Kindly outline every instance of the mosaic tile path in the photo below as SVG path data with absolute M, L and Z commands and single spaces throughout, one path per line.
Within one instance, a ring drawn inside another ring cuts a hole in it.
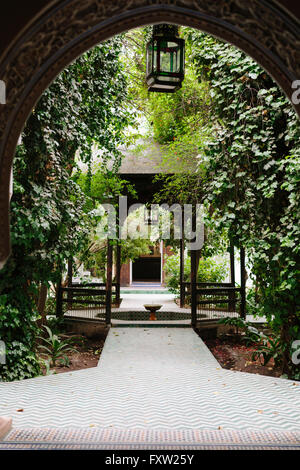
M 31 432 L 32 428 L 45 431 L 55 427 L 66 431 L 71 429 L 120 430 L 129 432 L 135 429 L 139 440 L 144 432 L 174 432 L 178 430 L 184 433 L 200 431 L 245 432 L 275 432 L 281 434 L 284 441 L 287 433 L 295 433 L 289 444 L 300 445 L 300 386 L 299 382 L 225 370 L 221 367 L 205 345 L 192 329 L 184 328 L 117 328 L 110 329 L 98 367 L 74 372 L 10 383 L 0 383 L 0 415 L 13 416 L 14 432 Z

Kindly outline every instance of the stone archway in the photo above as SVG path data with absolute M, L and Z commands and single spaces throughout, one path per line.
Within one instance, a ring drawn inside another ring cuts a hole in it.
M 216 1 L 198 0 L 117 0 L 111 3 L 104 0 L 65 0 L 52 2 L 48 9 L 43 11 L 19 36 L 9 49 L 2 55 L 0 66 L 0 78 L 5 82 L 7 90 L 7 100 L 5 105 L 1 105 L 0 128 L 0 267 L 4 264 L 9 254 L 9 189 L 11 168 L 16 145 L 24 124 L 36 101 L 60 71 L 81 54 L 101 41 L 123 31 L 143 25 L 164 22 L 179 24 L 194 27 L 216 36 L 240 48 L 260 63 L 276 81 L 290 99 L 293 92 L 292 82 L 300 77 L 300 30 L 298 22 L 293 18 L 274 1 L 256 0 L 220 0 Z M 294 106 L 300 115 L 300 105 Z

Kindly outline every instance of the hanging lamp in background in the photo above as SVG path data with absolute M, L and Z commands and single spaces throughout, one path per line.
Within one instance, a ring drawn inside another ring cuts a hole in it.
M 146 60 L 147 68 L 146 79 L 148 87 L 148 91 L 153 92 L 157 92 L 172 93 L 178 90 L 181 86 L 184 76 L 184 49 L 185 41 L 179 37 L 177 25 L 165 24 L 154 25 L 151 39 L 147 45 L 147 53 Z

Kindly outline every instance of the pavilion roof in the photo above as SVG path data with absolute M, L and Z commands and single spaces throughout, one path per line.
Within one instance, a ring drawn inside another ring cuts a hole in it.
M 140 139 L 135 145 L 125 149 L 120 149 L 123 155 L 124 155 L 121 166 L 118 173 L 124 175 L 129 174 L 146 174 L 167 173 L 171 173 L 162 165 L 162 153 L 161 146 L 157 143 L 150 139 Z

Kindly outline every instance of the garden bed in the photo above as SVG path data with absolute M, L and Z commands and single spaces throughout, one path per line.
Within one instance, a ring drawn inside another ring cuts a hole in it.
M 51 366 L 50 373 L 54 373 L 56 374 L 66 372 L 70 372 L 87 368 L 96 367 L 98 363 L 104 344 L 106 337 L 107 332 L 103 332 L 103 335 L 96 338 L 88 338 L 84 336 L 80 336 L 81 341 L 77 344 L 72 345 L 76 351 L 69 352 L 65 353 L 69 360 L 69 364 L 67 366 L 59 363 L 55 367 Z M 43 375 L 47 374 L 46 368 L 43 366 Z M 39 355 L 43 358 L 45 358 L 44 354 Z M 77 334 L 76 337 L 80 337 Z
M 247 346 L 242 342 L 242 338 L 236 337 L 232 335 L 224 335 L 222 338 L 210 339 L 204 341 L 207 346 L 223 368 L 238 371 L 251 373 L 275 377 L 281 377 L 281 368 L 275 367 L 273 358 L 267 365 L 262 365 L 259 360 L 253 361 L 252 359 L 252 355 L 256 350 L 255 345 L 251 345 Z

